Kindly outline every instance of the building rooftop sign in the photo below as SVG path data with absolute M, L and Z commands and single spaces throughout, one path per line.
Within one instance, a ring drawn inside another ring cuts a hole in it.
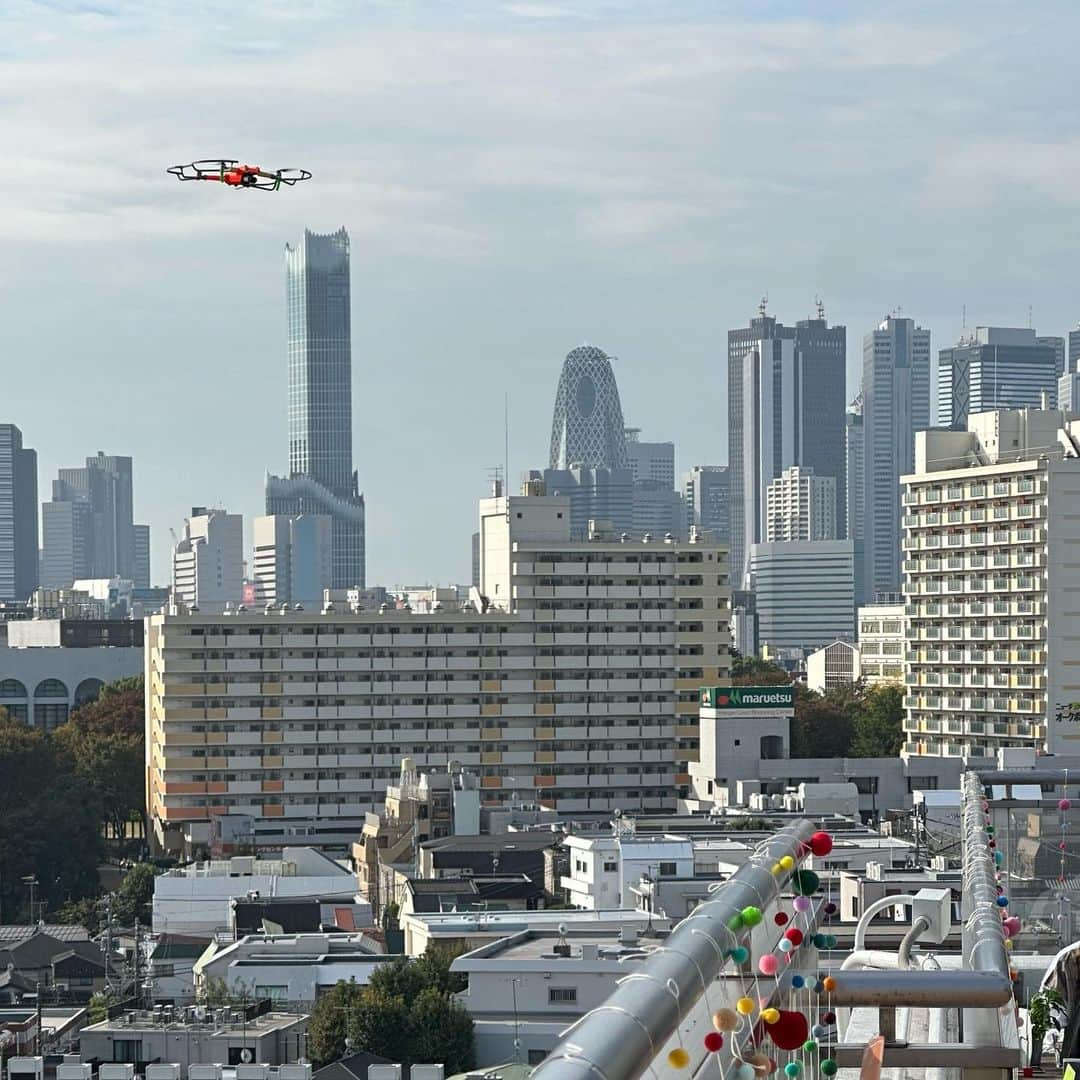
M 700 704 L 703 708 L 722 710 L 782 710 L 794 712 L 794 684 L 787 685 L 757 686 L 705 687 L 701 689 Z

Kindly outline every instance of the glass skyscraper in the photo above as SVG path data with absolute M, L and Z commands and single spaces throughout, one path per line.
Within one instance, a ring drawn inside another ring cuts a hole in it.
M 267 477 L 266 514 L 326 514 L 332 518 L 332 578 L 325 587 L 342 588 L 365 585 L 365 541 L 364 502 L 352 464 L 351 401 L 351 343 L 349 237 L 344 227 L 331 234 L 318 234 L 306 230 L 298 246 L 286 245 L 288 337 L 287 348 L 289 391 L 288 411 L 289 477 Z
M 21 430 L 13 424 L 0 424 L 0 601 L 27 600 L 38 584 L 38 537 L 37 458 L 33 449 L 23 447 Z

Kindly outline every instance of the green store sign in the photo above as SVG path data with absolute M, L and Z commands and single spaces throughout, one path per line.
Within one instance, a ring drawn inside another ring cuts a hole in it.
M 704 687 L 701 692 L 700 703 L 702 707 L 717 709 L 794 709 L 794 685 L 789 685 L 764 686 Z

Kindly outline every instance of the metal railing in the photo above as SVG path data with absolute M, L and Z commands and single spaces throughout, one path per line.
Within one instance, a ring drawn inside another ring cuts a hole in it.
M 728 924 L 749 905 L 764 910 L 785 888 L 795 867 L 774 874 L 773 870 L 786 856 L 798 862 L 815 827 L 802 819 L 791 824 L 762 843 L 748 862 L 717 890 L 715 898 L 700 904 L 632 974 L 620 981 L 618 988 L 602 1005 L 590 1011 L 568 1031 L 552 1052 L 532 1073 L 546 1080 L 634 1080 L 649 1069 L 653 1060 L 703 996 L 706 988 L 728 963 L 727 951 L 740 943 Z

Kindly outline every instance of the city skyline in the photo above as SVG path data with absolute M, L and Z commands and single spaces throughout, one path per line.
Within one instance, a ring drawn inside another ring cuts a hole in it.
M 585 339 L 615 356 L 624 412 L 648 432 L 677 441 L 680 466 L 724 463 L 722 334 L 749 319 L 761 294 L 784 323 L 807 317 L 819 292 L 832 319 L 848 326 L 847 393 L 856 392 L 862 336 L 897 305 L 933 331 L 935 348 L 955 342 L 966 324 L 1027 326 L 1029 304 L 1040 333 L 1066 335 L 1078 320 L 1070 283 L 1076 150 L 1067 117 L 1077 78 L 1066 46 L 1080 14 L 1063 4 L 1026 12 L 1007 7 L 835 9 L 826 19 L 797 4 L 703 8 L 584 4 L 529 14 L 530 5 L 452 13 L 413 10 L 327 20 L 325 7 L 287 19 L 222 11 L 213 26 L 186 13 L 183 27 L 119 1 L 92 13 L 55 7 L 45 32 L 23 8 L 0 23 L 19 55 L 5 116 L 18 143 L 41 164 L 0 193 L 10 255 L 1 304 L 13 366 L 5 416 L 39 452 L 39 486 L 97 447 L 85 437 L 88 404 L 112 394 L 137 471 L 136 514 L 152 527 L 156 581 L 166 580 L 168 531 L 192 504 L 220 504 L 251 518 L 262 511 L 261 475 L 286 471 L 281 245 L 306 226 L 321 232 L 346 224 L 353 237 L 353 345 L 366 396 L 354 402 L 354 455 L 369 503 L 370 580 L 467 578 L 466 545 L 442 545 L 444 531 L 467 538 L 489 466 L 503 462 L 503 395 L 510 390 L 510 477 L 543 461 L 554 363 Z M 312 167 L 312 182 L 266 198 L 171 182 L 164 167 L 209 152 Z M 448 516 L 433 536 L 423 477 L 432 459 L 448 461 L 439 496 Z M 47 371 L 66 386 L 46 420 L 40 409 Z M 168 433 L 180 418 L 197 432 L 182 455 Z M 469 89 L 469 73 L 485 70 L 485 93 Z M 177 387 L 205 389 L 178 404 Z M 198 61 L 200 80 L 178 77 Z

